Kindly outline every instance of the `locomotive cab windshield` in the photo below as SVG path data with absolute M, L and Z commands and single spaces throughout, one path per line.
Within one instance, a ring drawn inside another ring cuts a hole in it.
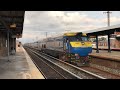
M 78 34 L 74 36 L 66 36 L 66 42 L 69 41 L 67 42 L 78 41 L 89 41 L 89 39 L 87 35 L 83 34 Z
M 78 33 L 75 37 L 80 41 L 89 41 L 89 39 L 87 35 L 83 33 Z

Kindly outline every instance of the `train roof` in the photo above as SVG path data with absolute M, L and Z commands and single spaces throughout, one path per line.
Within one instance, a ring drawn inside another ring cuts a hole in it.
M 64 36 L 75 36 L 79 34 L 86 36 L 86 33 L 78 32 L 71 32 L 67 33 L 64 33 Z
M 81 34 L 83 36 L 87 36 L 86 33 L 78 32 L 67 32 L 69 33 L 65 33 L 62 35 L 51 37 L 40 40 L 39 42 L 43 42 L 55 40 L 63 40 L 61 39 L 65 36 L 76 36 L 77 34 Z

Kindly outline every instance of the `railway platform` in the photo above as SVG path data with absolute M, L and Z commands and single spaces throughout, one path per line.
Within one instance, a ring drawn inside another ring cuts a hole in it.
M 99 46 L 99 50 L 108 50 L 108 47 L 106 46 Z M 120 51 L 120 48 L 110 47 L 112 51 Z M 96 46 L 93 46 L 93 49 L 96 50 Z
M 100 47 L 99 49 L 99 53 L 96 53 L 96 50 L 93 50 L 91 54 L 90 53 L 91 59 L 91 64 L 89 64 L 93 67 L 104 71 L 107 72 L 120 76 L 120 51 L 113 51 L 113 50 L 110 52 L 107 51 L 109 50 L 105 50 L 108 48 L 104 49 L 102 47 L 100 51 Z
M 16 53 L 15 55 L 11 55 L 9 56 L 9 60 L 8 62 L 8 57 L 0 57 L 0 79 L 44 79 L 43 75 L 41 74 L 31 59 L 27 53 L 22 46 L 18 47 L 16 49 Z
M 91 52 L 90 56 L 99 58 L 103 59 L 101 58 L 106 59 L 120 62 L 120 51 L 111 51 L 111 53 L 108 53 L 107 49 L 106 51 L 104 47 L 104 50 L 103 47 L 100 51 L 99 49 L 99 53 L 96 53 L 96 50 L 93 49 L 92 54 Z

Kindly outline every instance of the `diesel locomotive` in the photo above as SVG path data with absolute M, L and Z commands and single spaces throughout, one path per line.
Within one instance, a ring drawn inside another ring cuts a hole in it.
M 40 42 L 35 45 L 37 45 L 36 47 L 41 51 L 53 56 L 65 61 L 68 62 L 73 63 L 71 62 L 79 64 L 79 66 L 81 66 L 88 65 L 90 61 L 89 56 L 89 55 L 92 51 L 92 43 L 89 39 L 89 36 L 88 35 L 81 32 L 71 32 L 67 33 L 63 33 L 65 34 L 62 36 L 54 37 L 45 39 Z

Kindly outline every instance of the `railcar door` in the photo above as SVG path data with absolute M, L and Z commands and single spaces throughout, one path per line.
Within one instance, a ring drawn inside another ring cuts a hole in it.
M 69 40 L 66 36 L 66 38 L 64 38 L 63 43 L 63 50 L 66 52 L 70 51 L 69 50 Z

